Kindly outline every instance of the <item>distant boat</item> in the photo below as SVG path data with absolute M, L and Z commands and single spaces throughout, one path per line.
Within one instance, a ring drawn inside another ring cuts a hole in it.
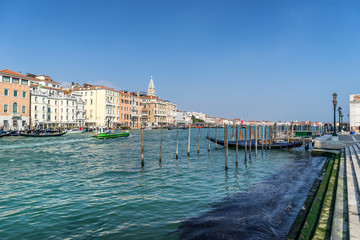
M 293 148 L 302 146 L 303 144 L 303 142 L 301 141 L 299 142 L 295 142 L 291 143 L 285 142 L 268 142 L 268 146 L 275 149 L 289 148 Z M 224 145 L 224 140 L 212 138 L 210 136 L 210 141 L 215 142 L 215 141 L 220 145 Z M 241 148 L 245 148 L 245 140 L 240 140 L 242 141 L 238 141 L 238 147 Z M 236 147 L 236 141 L 228 141 L 228 146 L 231 147 Z M 251 140 L 252 148 L 255 148 L 255 140 Z M 261 141 L 257 141 L 257 145 L 261 148 L 262 144 L 261 145 Z M 247 146 L 248 148 L 250 144 L 250 140 L 247 140 Z M 207 138 L 209 139 L 208 135 Z M 264 145 L 265 147 L 265 142 Z
M 68 132 L 54 133 L 50 132 L 44 133 L 37 132 L 35 133 L 30 133 L 28 134 L 24 133 L 20 133 L 20 136 L 27 137 L 56 137 L 61 136 L 67 133 Z
M 168 127 L 168 130 L 173 130 L 173 128 L 172 127 Z
M 116 131 L 116 132 L 107 131 L 107 129 L 105 128 L 100 128 L 99 132 L 92 136 L 93 137 L 100 139 L 110 138 L 127 137 L 129 136 L 129 131 L 121 132 Z
M 72 129 L 67 132 L 71 134 L 74 133 L 83 133 L 86 131 L 84 129 L 74 128 L 76 129 Z

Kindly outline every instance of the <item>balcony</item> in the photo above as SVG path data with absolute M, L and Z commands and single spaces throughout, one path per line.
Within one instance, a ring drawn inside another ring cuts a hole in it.
M 12 118 L 21 118 L 21 114 L 19 113 L 12 113 Z
M 116 103 L 111 103 L 113 102 L 106 101 L 106 105 L 111 106 L 116 106 Z

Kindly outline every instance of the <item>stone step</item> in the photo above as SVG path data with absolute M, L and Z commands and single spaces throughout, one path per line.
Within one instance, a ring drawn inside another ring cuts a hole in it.
M 351 146 L 346 148 L 346 175 L 347 179 L 348 199 L 349 224 L 349 233 L 350 239 L 360 239 L 360 200 L 359 189 L 358 182 L 359 184 L 360 171 L 358 155 L 359 151 L 357 144 L 355 147 Z
M 348 239 L 348 224 L 347 213 L 348 215 L 347 206 L 346 192 L 345 163 L 345 151 L 344 148 L 341 152 L 339 167 L 339 171 L 337 185 L 337 189 L 336 194 L 334 211 L 333 218 L 331 233 L 331 239 L 336 240 L 344 239 Z
M 312 239 L 314 240 L 318 240 L 329 239 L 331 235 L 331 231 L 332 229 L 331 225 L 333 217 L 333 208 L 335 201 L 336 193 L 336 189 L 338 177 L 339 161 L 340 163 L 341 154 L 337 154 L 335 158 L 334 164 L 332 169 L 325 196 L 324 197 L 320 215 L 315 232 L 315 233 Z

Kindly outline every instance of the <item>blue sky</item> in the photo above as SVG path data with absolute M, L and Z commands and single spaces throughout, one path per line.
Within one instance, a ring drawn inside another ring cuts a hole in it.
M 177 103 L 179 109 L 203 112 L 213 116 L 254 120 L 293 120 L 332 121 L 332 93 L 337 92 L 347 120 L 349 93 L 359 93 L 360 51 L 360 1 L 291 1 L 285 0 L 211 1 L 138 1 L 134 0 L 124 1 L 34 1 L 0 0 L 0 68 L 37 74 L 45 74 L 60 82 L 100 83 L 131 91 L 146 90 L 152 74 L 158 96 Z

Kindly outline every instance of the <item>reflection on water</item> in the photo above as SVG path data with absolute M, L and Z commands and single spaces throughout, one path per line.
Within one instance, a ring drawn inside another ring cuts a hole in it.
M 256 238 L 281 238 L 299 209 L 321 166 L 323 159 L 311 157 L 302 150 L 276 150 L 254 157 L 245 165 L 243 159 L 244 151 L 239 151 L 239 166 L 235 168 L 235 152 L 229 149 L 229 171 L 224 171 L 224 151 L 220 145 L 216 151 L 212 142 L 210 154 L 207 149 L 208 143 L 205 137 L 209 129 L 202 130 L 200 155 L 197 151 L 197 128 L 192 134 L 191 155 L 187 156 L 187 131 L 180 130 L 179 145 L 179 159 L 175 160 L 176 138 L 176 131 L 164 131 L 162 162 L 159 164 L 159 155 L 160 131 L 145 131 L 145 168 L 141 168 L 141 160 L 140 131 L 132 131 L 130 138 L 104 139 L 94 139 L 88 134 L 71 135 L 50 139 L 35 139 L 19 137 L 5 138 L 0 139 L 0 239 L 98 238 L 103 239 L 197 239 L 248 239 L 252 236 Z M 217 136 L 222 137 L 222 132 L 219 128 Z

